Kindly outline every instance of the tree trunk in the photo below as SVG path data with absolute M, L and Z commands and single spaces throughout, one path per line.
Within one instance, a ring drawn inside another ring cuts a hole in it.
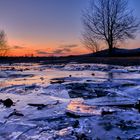
M 112 47 L 109 47 L 109 56 L 112 56 L 112 49 L 113 51 Z
M 108 55 L 110 56 L 114 55 L 112 54 L 113 50 L 113 43 L 109 42 L 108 43 Z

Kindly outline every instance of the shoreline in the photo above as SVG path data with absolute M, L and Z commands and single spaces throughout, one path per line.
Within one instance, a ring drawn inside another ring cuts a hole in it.
M 66 57 L 6 57 L 0 58 L 0 64 L 5 64 L 22 63 L 35 63 L 52 64 L 59 64 L 76 63 L 82 64 L 87 63 L 104 64 L 114 65 L 127 66 L 129 66 L 140 65 L 140 57 L 93 57 L 81 56 L 83 57 L 75 56 L 70 56 Z

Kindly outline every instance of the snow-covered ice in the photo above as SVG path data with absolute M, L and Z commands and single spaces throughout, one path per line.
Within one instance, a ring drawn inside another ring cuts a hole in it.
M 0 140 L 68 140 L 76 140 L 85 139 L 90 140 L 99 139 L 103 140 L 128 139 L 132 139 L 136 140 L 140 138 L 140 111 L 136 104 L 140 98 L 140 66 L 127 67 L 119 66 L 96 64 L 76 64 L 72 63 L 68 64 L 56 65 L 28 64 L 21 63 L 23 64 L 11 64 L 13 65 L 3 64 L 0 65 L 0 134 Z M 8 98 L 13 101 L 13 105 L 8 108 L 5 107 L 4 102 Z

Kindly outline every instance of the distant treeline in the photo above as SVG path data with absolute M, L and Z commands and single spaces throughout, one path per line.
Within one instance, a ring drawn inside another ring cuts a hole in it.
M 136 65 L 140 65 L 140 56 L 136 57 L 96 57 L 89 55 L 84 55 L 82 56 L 76 56 L 60 57 L 1 57 L 0 59 L 0 63 L 5 63 L 11 65 L 14 63 L 35 63 L 50 64 L 54 64 L 52 65 L 59 64 L 76 63 L 92 63 L 105 64 L 120 65 L 127 66 Z

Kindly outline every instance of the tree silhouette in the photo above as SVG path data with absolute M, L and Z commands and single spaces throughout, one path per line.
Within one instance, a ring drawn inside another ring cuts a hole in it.
M 84 43 L 88 46 L 89 43 L 90 45 L 90 47 L 95 48 L 95 44 L 94 42 L 100 42 L 104 41 L 107 45 L 109 49 L 109 53 L 111 56 L 113 48 L 117 46 L 117 44 L 127 39 L 134 39 L 137 32 L 140 26 L 138 25 L 140 25 L 137 19 L 133 16 L 133 12 L 132 11 L 128 9 L 128 1 L 126 0 L 92 0 L 90 4 L 91 5 L 89 9 L 85 10 L 83 14 L 83 19 L 84 30 L 83 37 Z
M 8 48 L 7 42 L 6 35 L 4 31 L 0 31 L 0 57 L 5 57 L 7 54 L 9 49 Z
M 82 42 L 87 49 L 93 53 L 98 52 L 100 48 L 99 45 L 100 44 L 96 41 L 94 37 L 92 37 L 92 34 L 90 34 L 86 32 L 86 33 L 83 34 L 83 38 Z

